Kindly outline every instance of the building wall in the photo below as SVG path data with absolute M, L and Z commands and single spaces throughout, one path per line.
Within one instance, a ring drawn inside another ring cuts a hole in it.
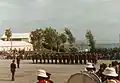
M 12 38 L 12 41 L 21 41 L 30 42 L 29 39 L 30 38 Z M 1 38 L 1 40 L 5 41 L 5 38 Z
M 12 41 L 21 41 L 30 42 L 31 41 L 30 37 L 30 33 L 12 33 Z M 6 37 L 4 33 L 3 36 L 2 35 L 1 40 L 5 41 L 6 39 Z

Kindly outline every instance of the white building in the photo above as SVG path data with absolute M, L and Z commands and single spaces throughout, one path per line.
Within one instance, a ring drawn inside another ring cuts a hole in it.
M 33 50 L 33 45 L 31 43 L 23 41 L 0 41 L 0 51 L 7 51 L 11 49 L 14 50 L 14 49 L 19 50 L 23 50 L 24 49 L 26 51 L 32 50 L 31 51 Z
M 0 51 L 7 51 L 11 49 L 14 50 L 14 49 L 19 50 L 23 50 L 24 48 L 26 52 L 27 51 L 31 50 L 32 52 L 33 48 L 33 45 L 29 42 L 31 41 L 30 38 L 30 33 L 12 33 L 12 38 L 11 36 L 12 40 L 13 41 L 5 41 L 7 37 L 6 37 L 4 33 L 2 37 L 1 36 L 0 45 Z
M 12 33 L 12 38 L 11 36 L 12 40 L 13 41 L 21 41 L 30 42 L 30 33 Z M 3 36 L 2 35 L 1 40 L 5 41 L 7 37 L 6 37 L 4 33 Z

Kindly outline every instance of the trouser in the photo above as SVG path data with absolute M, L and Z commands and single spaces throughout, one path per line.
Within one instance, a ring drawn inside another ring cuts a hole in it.
M 76 65 L 78 62 L 78 60 L 76 58 L 75 61 Z
M 42 63 L 42 59 L 41 58 L 39 63 Z
M 88 58 L 88 62 L 91 62 L 90 58 L 89 60 Z
M 57 64 L 57 59 L 55 59 L 55 64 Z
M 67 64 L 69 64 L 69 59 L 67 59 Z
M 34 65 L 34 59 L 32 59 L 33 63 Z
M 46 59 L 42 59 L 45 61 L 43 63 L 45 64 L 46 63 Z
M 62 59 L 59 59 L 59 64 L 61 64 L 62 63 Z
M 19 63 L 17 63 L 17 68 L 19 68 Z
M 51 63 L 53 64 L 53 59 L 51 59 Z
M 63 64 L 66 64 L 66 61 L 67 60 L 63 59 Z
M 82 64 L 82 60 L 78 60 L 81 62 L 78 63 Z
M 12 75 L 12 79 L 10 80 L 14 81 L 15 80 L 14 75 L 15 77 L 15 71 L 11 71 Z
M 84 60 L 84 64 L 86 64 L 87 63 L 85 58 Z
M 47 61 L 48 65 L 50 63 L 48 58 Z
M 38 59 L 36 59 L 36 65 L 38 63 Z
M 75 60 L 71 59 L 71 64 L 74 64 L 74 61 Z

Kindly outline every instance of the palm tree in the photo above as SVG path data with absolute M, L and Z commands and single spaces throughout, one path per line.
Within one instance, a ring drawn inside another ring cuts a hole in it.
M 6 40 L 11 42 L 11 48 L 10 49 L 12 55 L 12 40 L 11 36 L 12 38 L 12 33 L 11 29 L 6 29 L 5 32 Z
M 5 31 L 5 35 L 7 38 L 6 37 L 7 41 L 8 41 L 12 40 L 11 39 L 12 34 L 11 29 L 6 29 Z

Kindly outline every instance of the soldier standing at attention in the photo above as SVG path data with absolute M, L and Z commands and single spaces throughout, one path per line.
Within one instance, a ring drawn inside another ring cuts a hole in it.
M 20 57 L 18 55 L 16 59 L 17 61 L 17 68 L 19 68 L 20 62 Z
M 83 54 L 79 53 L 79 63 L 82 64 L 82 55 Z
M 59 64 L 63 64 L 62 63 L 61 53 L 58 53 Z
M 12 73 L 12 77 L 11 81 L 12 81 L 16 80 L 14 78 L 16 67 L 15 61 L 14 59 L 10 65 L 11 73 Z
M 51 56 L 51 62 L 53 65 L 53 56 L 54 56 L 52 52 L 50 56 Z
M 46 57 L 44 52 L 42 56 L 43 56 L 43 62 L 45 65 L 46 61 Z
M 64 53 L 62 57 L 63 59 L 63 64 L 66 64 L 65 53 Z
M 34 65 L 34 59 L 35 59 L 34 55 L 32 55 L 32 60 Z
M 57 64 L 58 53 L 55 53 L 54 58 L 55 60 L 55 64 Z
M 35 55 L 36 65 L 38 62 L 38 53 L 36 53 Z
M 75 64 L 78 64 L 78 55 L 79 54 L 75 53 Z
M 38 63 L 42 63 L 42 54 L 39 54 L 39 60 L 40 62 Z
M 74 55 L 72 53 L 70 54 L 71 64 L 74 64 Z
M 50 58 L 47 52 L 46 55 L 48 65 L 50 63 L 49 60 L 50 62 Z
M 85 53 L 83 53 L 83 63 L 86 64 L 85 61 L 86 63 L 85 57 Z

